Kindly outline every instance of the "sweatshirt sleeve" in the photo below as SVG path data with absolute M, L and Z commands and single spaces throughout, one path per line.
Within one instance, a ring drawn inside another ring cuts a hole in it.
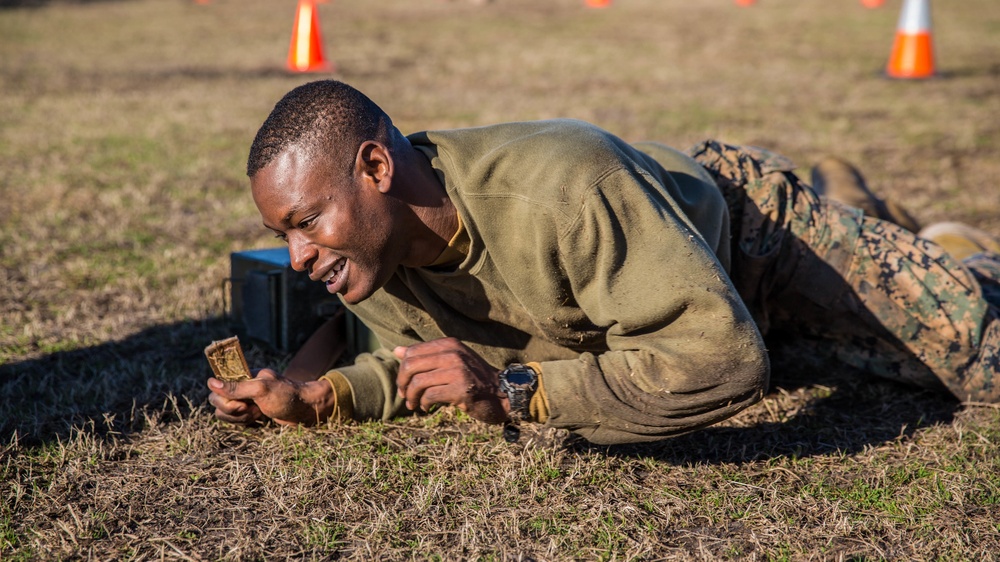
M 410 328 L 405 318 L 384 298 L 373 296 L 366 301 L 364 306 L 350 306 L 351 311 L 376 335 L 381 347 L 373 352 L 359 354 L 352 365 L 337 368 L 350 385 L 353 402 L 353 419 L 358 420 L 387 420 L 406 413 L 405 401 L 397 396 L 395 380 L 400 362 L 391 351 L 397 346 L 409 346 L 420 341 Z
M 598 444 L 650 441 L 699 428 L 727 418 L 761 398 L 768 382 L 769 367 L 763 341 L 750 315 L 713 252 L 667 196 L 649 178 L 622 170 L 607 176 L 584 195 L 579 213 L 558 231 L 559 258 L 578 306 L 594 324 L 606 330 L 607 351 L 600 353 L 583 352 L 577 359 L 541 362 L 550 409 L 548 424 L 573 431 Z

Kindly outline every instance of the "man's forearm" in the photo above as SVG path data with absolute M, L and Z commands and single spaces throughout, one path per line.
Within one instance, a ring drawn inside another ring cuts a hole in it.
M 301 382 L 314 381 L 327 372 L 346 349 L 347 345 L 340 331 L 343 311 L 328 320 L 315 331 L 291 360 L 283 373 L 286 378 Z

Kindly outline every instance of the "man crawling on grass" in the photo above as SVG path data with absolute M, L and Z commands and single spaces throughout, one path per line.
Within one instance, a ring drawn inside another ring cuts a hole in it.
M 208 381 L 218 419 L 245 424 L 268 418 L 280 423 L 383 419 L 447 403 L 487 423 L 538 423 L 570 430 L 599 445 L 656 440 L 716 423 L 760 400 L 768 385 L 770 360 L 801 367 L 877 376 L 949 393 L 963 401 L 1000 402 L 1000 318 L 1000 244 L 983 232 L 952 223 L 919 229 L 904 211 L 875 197 L 850 165 L 830 159 L 814 169 L 813 188 L 796 177 L 788 160 L 763 150 L 706 141 L 683 153 L 658 143 L 629 144 L 595 126 L 572 120 L 528 122 L 402 135 L 378 106 L 350 85 L 322 80 L 294 88 L 276 106 L 252 142 L 247 169 L 253 196 L 265 226 L 288 243 L 292 266 L 327 286 L 376 334 L 383 348 L 345 367 L 329 370 L 340 346 L 332 323 L 320 328 L 281 374 L 266 368 L 246 382 Z

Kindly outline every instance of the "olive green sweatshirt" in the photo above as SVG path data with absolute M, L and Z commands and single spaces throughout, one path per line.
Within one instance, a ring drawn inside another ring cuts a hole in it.
M 391 354 L 392 348 L 443 337 L 457 337 L 499 370 L 511 362 L 539 362 L 552 426 L 567 428 L 598 444 L 654 440 L 718 422 L 760 399 L 768 381 L 768 364 L 761 336 L 728 277 L 730 250 L 728 215 L 721 193 L 702 168 L 681 153 L 653 142 L 632 146 L 597 127 L 571 119 L 416 133 L 408 139 L 427 156 L 453 202 L 470 239 L 466 257 L 450 267 L 400 268 L 383 288 L 351 309 L 377 336 L 384 349 L 357 357 L 355 364 L 338 370 L 350 383 L 354 419 L 387 419 L 405 411 L 394 382 L 398 362 Z

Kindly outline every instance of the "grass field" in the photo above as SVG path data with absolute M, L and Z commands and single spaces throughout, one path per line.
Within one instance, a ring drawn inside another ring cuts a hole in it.
M 275 245 L 258 220 L 242 170 L 252 136 L 281 94 L 312 77 L 283 71 L 295 5 L 292 0 L 30 2 L 0 1 L 0 461 L 0 560 L 210 560 L 343 559 L 622 560 L 996 560 L 1000 547 L 1000 412 L 881 382 L 815 374 L 808 381 L 778 372 L 765 400 L 719 426 L 646 447 L 593 447 L 556 432 L 535 432 L 513 447 L 498 432 L 446 408 L 429 417 L 306 430 L 272 427 L 242 429 L 215 422 L 206 404 L 208 368 L 200 352 L 209 341 L 227 335 L 220 282 L 228 275 L 228 252 Z M 903 202 L 923 222 L 954 218 L 1000 233 L 1000 3 L 990 0 L 935 3 L 934 20 L 940 79 L 921 82 L 886 81 L 879 76 L 892 42 L 900 0 L 870 11 L 856 1 L 762 0 L 753 8 L 736 8 L 730 0 L 618 0 L 607 10 L 587 10 L 576 0 L 497 0 L 485 5 L 459 0 L 339 0 L 319 6 L 325 45 L 338 77 L 364 90 L 390 113 L 404 132 L 551 117 L 575 117 L 598 123 L 628 140 L 658 139 L 682 148 L 706 137 L 765 146 L 794 158 L 803 173 L 822 156 L 835 153 L 858 163 L 878 190 Z M 286 359 L 251 349 L 253 366 L 277 365 Z

